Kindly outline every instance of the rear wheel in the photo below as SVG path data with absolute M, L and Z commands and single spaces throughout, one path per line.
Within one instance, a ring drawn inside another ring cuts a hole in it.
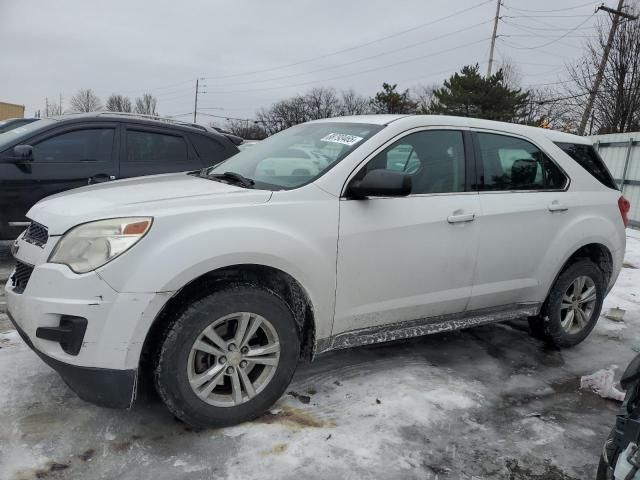
M 599 317 L 604 296 L 604 278 L 601 270 L 591 260 L 580 260 L 567 267 L 560 275 L 556 281 L 544 305 L 540 316 L 529 319 L 531 333 L 537 337 L 542 337 L 559 347 L 571 347 L 583 341 L 593 329 Z
M 294 320 L 288 305 L 275 294 L 259 288 L 244 286 L 235 286 L 212 294 L 195 303 L 184 312 L 167 331 L 156 363 L 155 376 L 156 388 L 167 407 L 175 416 L 189 424 L 202 427 L 220 427 L 247 421 L 260 415 L 280 397 L 288 385 L 296 368 L 300 347 Z

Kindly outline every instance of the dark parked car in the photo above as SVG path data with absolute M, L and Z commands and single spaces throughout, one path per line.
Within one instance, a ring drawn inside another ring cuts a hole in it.
M 42 198 L 63 191 L 93 183 L 138 176 L 194 170 L 217 164 L 238 152 L 235 138 L 206 127 L 153 117 L 103 112 L 42 119 L 0 134 L 0 240 L 14 239 L 29 223 L 25 216 L 30 207 Z
M 0 134 L 18 127 L 24 125 L 34 122 L 38 120 L 38 118 L 12 118 L 0 121 Z

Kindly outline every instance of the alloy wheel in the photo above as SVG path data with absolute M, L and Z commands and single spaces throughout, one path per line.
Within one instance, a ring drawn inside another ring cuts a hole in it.
M 209 404 L 220 407 L 234 407 L 249 401 L 265 389 L 276 373 L 280 356 L 280 344 L 276 330 L 268 320 L 258 314 L 247 312 L 236 312 L 215 320 L 200 333 L 191 347 L 187 365 L 188 381 L 193 391 L 200 399 Z
M 593 280 L 587 276 L 579 276 L 570 284 L 562 298 L 560 308 L 560 315 L 562 328 L 569 334 L 575 334 L 580 332 L 584 327 L 588 325 L 595 308 L 597 297 L 596 286 Z

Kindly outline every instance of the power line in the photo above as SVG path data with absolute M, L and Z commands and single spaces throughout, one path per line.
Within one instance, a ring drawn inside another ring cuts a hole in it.
M 507 15 L 502 18 L 524 18 L 528 19 L 535 18 L 570 18 L 587 17 L 591 17 L 598 14 L 583 14 L 579 15 L 512 15 Z
M 400 65 L 405 64 L 446 53 L 473 45 L 477 45 L 481 42 L 489 38 L 489 36 L 478 41 L 469 42 L 467 43 L 433 53 L 412 58 L 402 61 L 352 73 L 319 80 L 308 81 L 294 84 L 270 87 L 265 87 L 253 89 L 218 91 L 211 91 L 210 94 L 250 93 L 251 92 L 273 90 L 303 86 L 346 78 L 384 69 Z
M 570 7 L 556 9 L 546 10 L 538 10 L 526 9 L 505 5 L 504 6 L 506 9 L 515 11 L 533 13 L 549 13 L 565 11 L 573 10 L 585 7 L 595 3 L 591 1 L 586 3 Z
M 490 19 L 463 28 L 430 38 L 411 44 L 389 50 L 372 55 L 352 60 L 338 64 L 303 72 L 260 80 L 241 82 L 234 82 L 233 86 L 244 85 L 250 85 L 297 77 L 348 66 L 365 61 L 396 53 L 402 51 L 437 40 L 457 34 L 485 24 L 491 21 Z
M 563 39 L 576 30 L 589 21 L 596 14 L 594 13 L 580 23 L 575 27 L 569 30 L 562 35 L 547 42 L 543 44 L 535 46 L 527 47 L 512 47 L 524 50 L 533 50 L 546 47 Z
M 318 56 L 279 66 L 263 69 L 240 73 L 231 74 L 213 77 L 205 77 L 211 80 L 222 79 L 268 72 L 292 67 L 322 59 L 361 48 L 411 32 L 432 25 L 475 9 L 495 0 L 485 0 L 468 8 L 459 10 L 453 13 L 425 23 L 382 37 L 360 44 Z
M 188 83 L 192 83 L 195 79 L 196 78 L 192 78 L 187 80 L 167 85 L 159 87 L 147 88 L 143 90 L 145 91 L 140 90 L 136 90 L 135 93 L 150 93 L 154 91 L 170 88 Z M 132 95 L 134 91 L 132 90 L 124 90 L 126 91 L 122 93 Z
M 541 27 L 529 25 L 525 25 L 508 20 L 504 20 L 503 16 L 502 22 L 506 25 L 513 26 L 530 30 L 551 31 L 557 32 L 559 27 L 556 25 L 552 25 L 548 23 L 537 20 L 537 22 L 543 25 L 546 25 L 546 27 Z M 595 29 L 594 25 L 589 27 L 586 27 L 580 30 L 588 31 Z

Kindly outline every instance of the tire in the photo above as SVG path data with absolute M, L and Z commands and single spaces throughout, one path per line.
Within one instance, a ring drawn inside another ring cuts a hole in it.
M 287 304 L 272 292 L 252 286 L 233 285 L 202 298 L 187 308 L 166 331 L 155 362 L 154 377 L 156 389 L 170 412 L 185 423 L 197 427 L 223 427 L 254 419 L 270 408 L 285 391 L 295 371 L 300 353 L 300 342 L 294 318 Z
M 601 310 L 605 292 L 604 275 L 595 263 L 586 259 L 575 262 L 564 269 L 555 282 L 543 306 L 539 317 L 533 317 L 529 319 L 530 332 L 532 336 L 545 339 L 557 347 L 566 348 L 574 346 L 580 343 L 590 334 L 598 320 Z M 593 295 L 589 294 L 593 286 Z M 575 291 L 580 286 L 580 292 Z M 585 300 L 593 296 L 592 300 Z M 582 286 L 578 282 L 583 281 Z M 574 312 L 571 317 L 570 311 Z
M 619 452 L 613 441 L 614 438 L 615 428 L 611 430 L 611 431 L 605 442 L 600 458 L 596 475 L 596 480 L 608 480 L 613 477 L 613 469 L 614 471 Z

